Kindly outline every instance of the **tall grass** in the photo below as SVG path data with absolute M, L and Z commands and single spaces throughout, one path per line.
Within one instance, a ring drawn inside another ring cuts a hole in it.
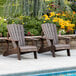
M 3 14 L 4 12 L 3 8 L 5 7 L 3 6 L 6 1 L 7 0 L 0 0 L 0 16 L 1 16 L 5 15 Z
M 5 14 L 3 15 L 8 16 L 14 16 L 12 17 L 21 15 L 30 16 L 38 16 L 42 15 L 43 12 L 45 8 L 44 7 L 44 0 L 13 0 L 9 1 L 11 0 L 7 0 L 5 4 L 4 10 L 5 12 L 4 11 Z

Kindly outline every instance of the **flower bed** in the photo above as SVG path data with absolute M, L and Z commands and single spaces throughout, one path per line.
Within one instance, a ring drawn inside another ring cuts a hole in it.
M 76 6 L 76 1 L 74 0 L 75 1 L 70 0 L 72 1 L 68 0 L 53 0 L 49 1 L 51 0 L 46 0 L 47 2 L 46 1 L 47 6 L 46 4 L 46 10 L 43 16 L 43 22 L 46 23 L 53 23 L 57 25 L 58 30 L 58 34 L 74 34 L 74 33 L 76 29 L 76 10 L 75 12 Z
M 43 15 L 43 22 L 46 23 L 52 23 L 56 24 L 56 25 L 58 29 L 58 34 L 73 34 L 74 32 L 75 29 L 76 31 L 76 12 L 69 12 L 69 14 L 66 10 L 65 12 L 58 13 L 54 12 L 50 12 L 48 15 L 46 14 Z
M 7 36 L 7 30 L 6 25 L 9 24 L 20 24 L 24 26 L 25 35 L 26 35 L 30 36 L 28 35 L 34 36 L 32 35 L 36 36 L 41 35 L 41 30 L 42 32 L 41 28 L 41 24 L 46 23 L 51 23 L 56 24 L 57 28 L 58 35 L 59 34 L 64 34 L 62 35 L 67 34 L 72 34 L 76 33 L 76 14 L 75 9 L 76 5 L 75 7 L 76 2 L 75 4 L 76 0 L 75 2 L 71 2 L 67 0 L 66 1 L 62 0 L 46 0 L 44 1 L 46 6 L 45 7 L 44 13 L 43 11 L 42 13 L 43 9 L 42 11 L 37 11 L 40 12 L 41 12 L 40 15 L 34 17 L 32 14 L 29 16 L 23 16 L 23 14 L 18 15 L 14 15 L 13 17 L 13 15 L 10 17 L 0 17 L 0 36 Z M 42 8 L 41 5 L 40 8 Z M 74 7 L 74 12 L 73 10 Z M 33 11 L 32 13 L 34 13 Z M 42 15 L 43 14 L 43 17 Z

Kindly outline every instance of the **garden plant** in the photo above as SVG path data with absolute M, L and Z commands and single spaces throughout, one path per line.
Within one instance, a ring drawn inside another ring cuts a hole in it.
M 7 36 L 7 25 L 10 24 L 22 24 L 24 27 L 25 35 L 29 35 L 34 36 L 32 35 L 38 36 L 36 35 L 41 35 L 41 24 L 46 23 L 52 23 L 57 25 L 58 33 L 59 34 L 74 34 L 76 30 L 76 1 L 74 0 L 75 1 L 69 0 L 11 0 L 13 1 L 7 0 L 0 0 L 0 7 L 2 14 L 0 14 L 1 18 L 0 16 L 0 36 Z M 5 9 L 2 9 L 3 8 Z

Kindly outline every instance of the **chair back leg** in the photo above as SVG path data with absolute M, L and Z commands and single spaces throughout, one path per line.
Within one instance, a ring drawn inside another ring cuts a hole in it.
M 18 52 L 17 50 L 18 60 L 21 60 L 20 51 L 19 47 L 18 49 L 17 47 Z

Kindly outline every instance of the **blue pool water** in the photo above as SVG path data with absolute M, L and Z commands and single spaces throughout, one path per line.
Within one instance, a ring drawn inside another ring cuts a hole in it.
M 65 68 L 59 69 L 47 70 L 38 71 L 34 72 L 22 73 L 11 74 L 5 75 L 0 75 L 1 76 L 76 76 L 76 67 L 71 67 L 73 68 Z
M 31 75 L 34 76 L 76 76 L 76 70 L 71 70 L 73 71 L 67 71 L 61 72 L 49 73 L 40 74 L 36 75 Z

